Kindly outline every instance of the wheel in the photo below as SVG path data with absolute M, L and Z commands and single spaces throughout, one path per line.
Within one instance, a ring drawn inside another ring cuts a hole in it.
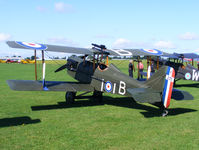
M 102 100 L 103 94 L 102 96 L 103 93 L 99 91 L 96 91 L 96 89 L 93 93 L 93 98 L 99 100 L 97 101 L 102 102 Z
M 65 96 L 66 104 L 70 104 L 74 103 L 76 92 L 66 92 Z
M 162 113 L 162 117 L 166 117 L 168 114 L 168 110 L 166 109 L 164 109 Z

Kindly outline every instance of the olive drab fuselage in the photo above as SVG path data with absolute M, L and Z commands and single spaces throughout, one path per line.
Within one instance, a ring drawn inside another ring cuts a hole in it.
M 107 92 L 109 93 L 122 95 L 129 96 L 127 92 L 126 91 L 127 88 L 136 88 L 141 87 L 145 88 L 148 87 L 144 85 L 139 83 L 139 81 L 133 80 L 132 79 L 132 78 L 125 74 L 121 72 L 112 64 L 108 66 L 104 64 L 100 63 L 99 64 L 95 63 L 95 68 L 93 68 L 93 63 L 89 61 L 84 61 L 84 60 L 77 57 L 70 57 L 67 62 L 68 66 L 67 69 L 68 74 L 80 82 L 85 83 L 89 83 L 96 91 Z

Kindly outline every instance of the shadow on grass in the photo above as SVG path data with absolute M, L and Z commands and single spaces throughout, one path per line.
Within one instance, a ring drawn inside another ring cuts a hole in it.
M 41 121 L 40 119 L 36 119 L 32 120 L 31 118 L 27 116 L 23 116 L 23 117 L 6 118 L 0 119 L 0 128 L 3 127 L 9 127 L 13 126 L 24 125 L 31 124 L 40 123 Z
M 199 83 L 193 83 L 189 84 L 176 84 L 175 87 L 194 87 L 199 88 Z
M 148 106 L 143 104 L 137 103 L 131 98 L 125 97 L 118 98 L 114 98 L 106 96 L 103 97 L 103 102 L 99 102 L 92 99 L 90 100 L 79 100 L 74 102 L 76 103 L 68 105 L 64 102 L 58 102 L 58 104 L 52 105 L 47 105 L 33 106 L 31 107 L 33 111 L 47 110 L 56 109 L 61 109 L 81 107 L 85 107 L 98 106 L 108 104 L 106 105 L 111 105 L 115 106 L 128 108 L 133 109 L 145 110 L 147 112 L 141 112 L 144 116 L 148 118 L 153 117 L 161 116 L 162 112 L 158 107 Z M 197 111 L 197 110 L 185 108 L 171 108 L 173 109 L 169 109 L 169 116 L 171 116 L 185 113 Z

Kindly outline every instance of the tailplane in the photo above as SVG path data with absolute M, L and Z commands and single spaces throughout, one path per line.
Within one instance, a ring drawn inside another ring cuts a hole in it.
M 131 88 L 127 89 L 128 93 L 135 99 L 133 100 L 143 103 L 145 102 L 153 104 L 159 102 L 161 102 L 162 106 L 164 106 L 164 108 L 168 108 L 170 103 L 172 92 L 174 79 L 175 75 L 175 71 L 172 67 L 164 66 L 160 68 L 149 80 L 145 81 L 144 86 L 145 87 L 139 88 Z
M 169 107 L 172 94 L 173 87 L 175 75 L 175 71 L 172 67 L 164 66 L 165 67 L 161 67 L 150 79 L 146 81 L 145 85 L 150 86 L 150 88 L 155 89 L 153 90 L 159 91 L 162 95 L 162 102 L 165 108 L 167 108 Z

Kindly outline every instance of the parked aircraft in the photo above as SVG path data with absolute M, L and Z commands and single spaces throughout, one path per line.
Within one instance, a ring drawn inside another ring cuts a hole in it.
M 74 102 L 76 98 L 76 93 L 80 91 L 85 93 L 92 92 L 94 97 L 98 98 L 102 98 L 103 93 L 108 93 L 131 97 L 137 102 L 142 103 L 149 103 L 157 106 L 162 109 L 162 116 L 166 116 L 168 112 L 167 108 L 169 107 L 172 94 L 173 86 L 175 75 L 175 71 L 172 67 L 166 66 L 161 67 L 150 79 L 144 82 L 139 81 L 130 77 L 119 70 L 116 66 L 112 64 L 108 64 L 108 55 L 120 56 L 145 55 L 154 56 L 152 55 L 160 56 L 164 54 L 164 53 L 158 50 L 133 49 L 123 50 L 114 50 L 108 49 L 103 45 L 91 44 L 94 46 L 90 49 L 86 48 L 78 48 L 72 47 L 43 44 L 31 43 L 15 41 L 8 41 L 7 43 L 10 47 L 14 48 L 31 49 L 35 51 L 35 57 L 37 51 L 41 50 L 42 54 L 43 74 L 43 81 L 31 80 L 8 80 L 7 82 L 12 90 L 23 91 L 61 91 L 66 92 L 66 102 L 69 104 Z M 76 82 L 52 81 L 45 81 L 45 69 L 46 67 L 44 57 L 44 51 L 49 51 L 71 53 L 83 54 L 82 58 L 73 56 L 68 58 L 67 63 L 54 71 L 57 72 L 66 69 L 68 74 L 78 81 Z M 94 57 L 89 60 L 85 58 L 89 55 Z M 104 56 L 106 56 L 106 64 L 102 61 Z M 179 91 L 182 96 L 184 93 Z

